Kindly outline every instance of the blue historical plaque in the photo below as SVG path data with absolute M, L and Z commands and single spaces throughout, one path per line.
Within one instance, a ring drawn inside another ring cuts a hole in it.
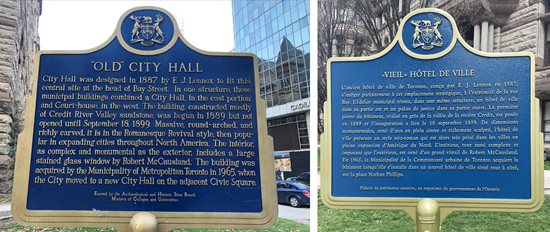
M 329 113 L 326 122 L 327 133 L 323 137 L 323 151 L 327 161 L 323 165 L 323 198 L 330 207 L 409 207 L 420 199 L 435 199 L 443 207 L 473 209 L 491 208 L 533 210 L 542 204 L 540 134 L 537 127 L 538 104 L 534 97 L 534 61 L 531 53 L 515 53 L 493 54 L 480 52 L 470 47 L 459 35 L 452 17 L 440 10 L 430 9 L 413 12 L 403 19 L 397 38 L 380 54 L 364 58 L 334 58 L 329 63 L 329 101 L 325 107 Z
M 192 47 L 181 37 L 172 16 L 161 8 L 134 8 L 123 15 L 113 37 L 98 49 L 80 52 L 41 52 L 38 56 L 33 98 L 25 132 L 28 137 L 20 138 L 20 142 L 28 140 L 29 148 L 18 151 L 18 166 L 28 165 L 26 180 L 18 179 L 16 191 L 24 189 L 26 193 L 19 206 L 24 208 L 26 215 L 36 212 L 87 212 L 118 215 L 123 212 L 130 216 L 138 212 L 163 212 L 155 216 L 171 218 L 186 217 L 170 213 L 182 213 L 200 221 L 167 222 L 172 226 L 198 223 L 203 227 L 266 227 L 276 219 L 276 203 L 270 198 L 274 193 L 274 177 L 271 139 L 267 138 L 264 106 L 258 94 L 257 61 L 255 56 L 248 54 L 202 52 Z M 127 215 L 123 222 L 127 227 L 128 219 Z

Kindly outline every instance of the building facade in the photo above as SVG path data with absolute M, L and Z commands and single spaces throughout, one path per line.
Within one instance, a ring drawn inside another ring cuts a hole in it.
M 41 0 L 2 0 L 0 3 L 0 193 L 7 193 L 11 192 L 12 185 L 16 143 L 18 134 L 23 130 L 23 116 L 25 108 L 25 99 L 30 93 L 32 80 L 33 60 L 35 54 L 39 49 L 38 26 L 38 19 L 41 12 Z
M 454 18 L 466 19 L 466 22 L 462 22 L 465 26 L 462 31 L 463 35 L 474 48 L 487 52 L 514 52 L 527 51 L 534 54 L 536 66 L 535 75 L 535 96 L 541 100 L 541 116 L 542 120 L 540 129 L 544 134 L 545 157 L 550 157 L 550 0 L 484 0 L 480 1 L 468 0 L 462 1 L 438 1 L 436 6 L 452 13 Z
M 243 1 L 235 0 L 232 2 L 233 16 L 233 26 L 235 41 L 235 51 L 257 54 L 259 61 L 260 83 L 260 94 L 267 107 L 267 128 L 269 135 L 273 137 L 273 142 L 275 150 L 275 168 L 282 173 L 286 173 L 286 177 L 295 176 L 309 169 L 309 149 L 310 145 L 309 136 L 310 76 L 309 69 L 310 49 L 309 36 L 309 0 L 301 0 Z
M 309 150 L 310 144 L 308 135 L 310 128 L 309 122 L 310 72 L 310 42 L 309 35 L 310 9 L 308 0 L 286 0 L 250 1 L 234 0 L 232 4 L 235 46 L 235 52 L 255 53 L 259 59 L 260 85 L 260 96 L 266 101 L 268 133 L 273 137 L 275 151 L 289 152 Z

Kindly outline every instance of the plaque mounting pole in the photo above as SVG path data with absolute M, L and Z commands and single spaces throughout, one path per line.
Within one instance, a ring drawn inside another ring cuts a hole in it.
M 158 222 L 156 216 L 148 212 L 141 212 L 136 214 L 132 217 L 132 218 L 130 222 L 130 232 L 157 232 L 158 230 Z
M 415 219 L 416 223 L 416 232 L 440 232 L 441 224 L 441 217 L 440 208 L 436 200 L 430 199 L 423 199 L 419 201 L 416 210 L 416 215 Z

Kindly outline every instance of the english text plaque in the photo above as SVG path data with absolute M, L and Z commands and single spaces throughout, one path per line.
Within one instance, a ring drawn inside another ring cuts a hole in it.
M 14 217 L 21 224 L 36 226 L 49 226 L 114 227 L 126 231 L 133 215 L 140 212 L 152 212 L 159 222 L 158 228 L 162 231 L 180 227 L 199 228 L 264 228 L 273 224 L 277 217 L 277 211 L 272 140 L 267 134 L 264 102 L 259 98 L 258 59 L 252 54 L 207 52 L 194 48 L 182 37 L 172 15 L 163 9 L 152 7 L 139 7 L 127 11 L 120 19 L 115 32 L 107 42 L 97 48 L 85 51 L 42 51 L 37 55 L 32 94 L 28 101 L 24 132 L 19 136 L 13 204 Z

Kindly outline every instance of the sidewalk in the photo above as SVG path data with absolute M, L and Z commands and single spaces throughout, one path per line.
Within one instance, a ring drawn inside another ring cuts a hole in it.
M 7 219 L 7 218 L 11 218 L 11 203 L 9 202 L 7 203 L 0 203 L 0 220 Z
M 544 172 L 544 192 L 546 195 L 550 195 L 550 171 L 546 170 Z
M 278 217 L 291 220 L 302 224 L 306 224 L 309 225 L 310 221 L 310 208 L 308 207 L 295 208 L 287 205 L 283 205 L 279 204 L 278 206 L 279 212 Z

